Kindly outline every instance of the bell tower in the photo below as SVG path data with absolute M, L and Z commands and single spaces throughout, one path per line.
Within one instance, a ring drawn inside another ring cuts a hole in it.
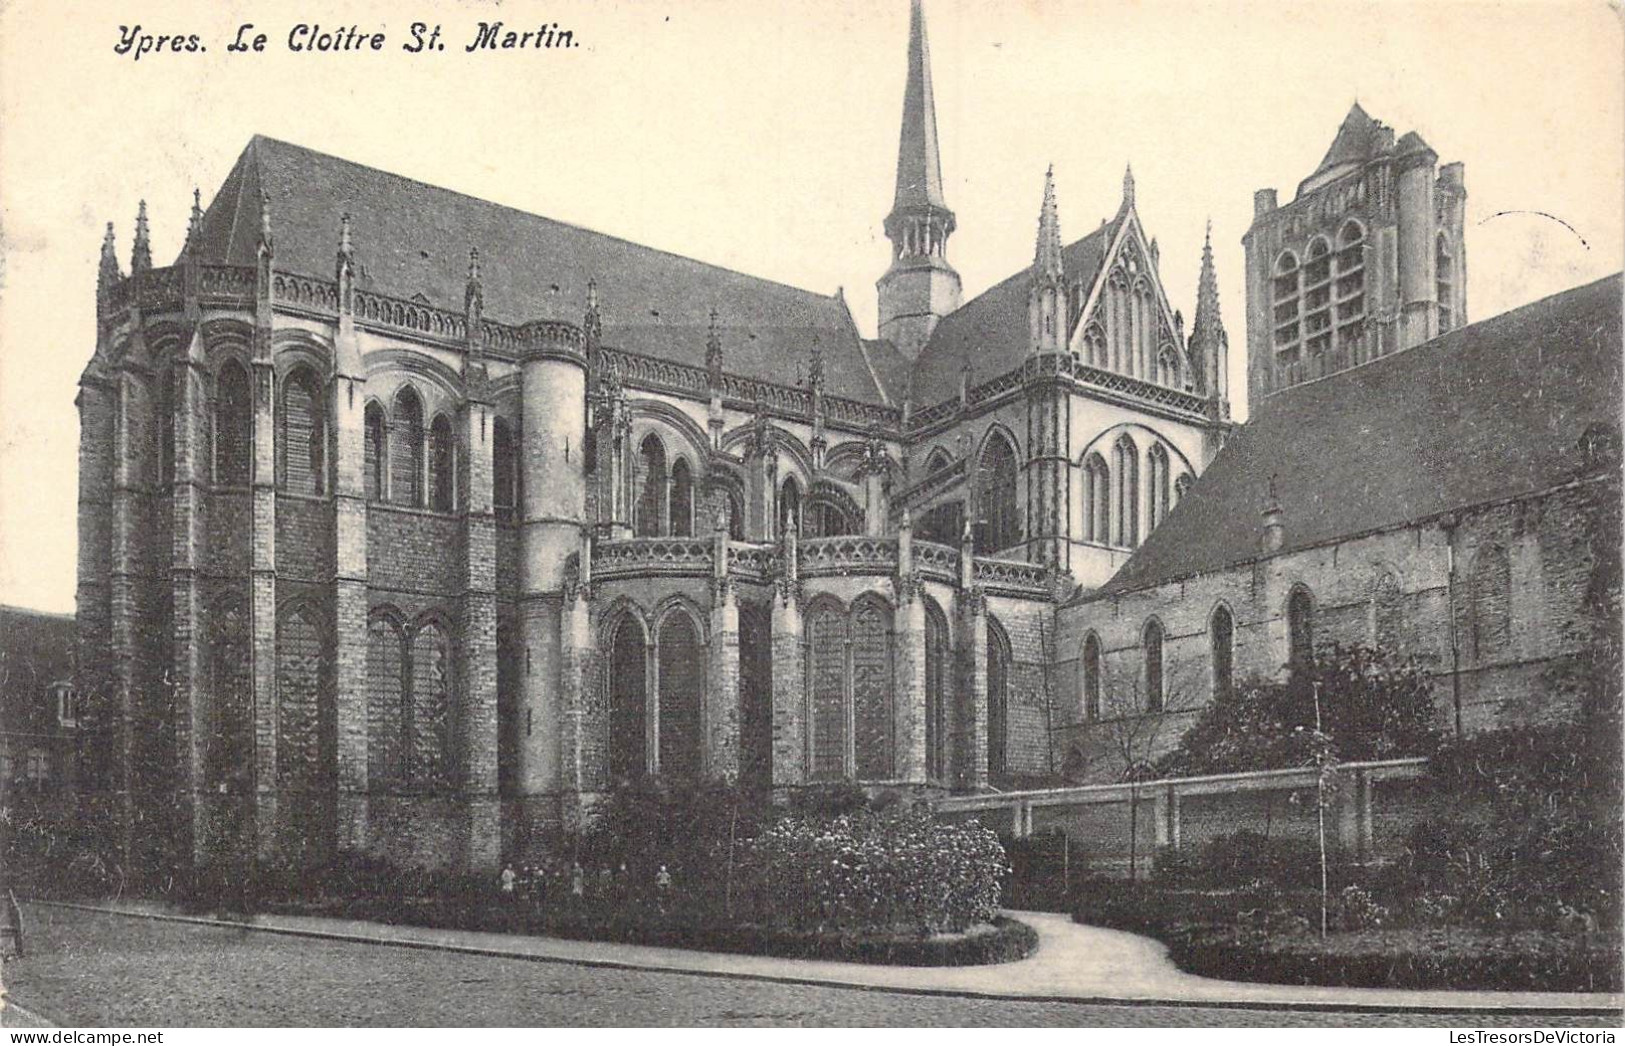
M 883 224 L 892 246 L 892 265 L 877 283 L 880 337 L 889 340 L 910 360 L 916 358 L 940 318 L 958 308 L 962 299 L 960 277 L 946 259 L 946 243 L 955 228 L 955 217 L 944 200 L 927 37 L 920 0 L 912 0 L 907 72 L 893 208 Z

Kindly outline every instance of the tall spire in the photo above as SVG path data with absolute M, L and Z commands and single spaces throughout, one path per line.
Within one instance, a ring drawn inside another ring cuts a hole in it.
M 1209 334 L 1222 334 L 1223 327 L 1219 308 L 1218 289 L 1211 242 L 1211 221 L 1209 219 L 1204 242 L 1199 278 L 1197 304 L 1193 320 L 1192 339 L 1199 339 Z
M 114 223 L 109 221 L 106 226 L 100 254 L 98 277 L 98 291 L 103 294 L 123 277 L 119 265 L 116 253 Z
M 919 354 L 937 321 L 960 305 L 960 279 L 946 258 L 946 244 L 957 223 L 944 198 L 928 45 L 921 0 L 911 0 L 908 59 L 896 175 L 894 202 L 883 226 L 893 249 L 892 266 L 877 284 L 879 303 L 879 334 L 911 360 Z
M 910 30 L 907 73 L 897 169 L 894 211 L 912 207 L 947 208 L 942 191 L 942 180 L 929 51 L 921 0 L 911 0 Z
M 1046 172 L 1037 236 L 1034 265 L 1034 275 L 1036 279 L 1046 279 L 1059 280 L 1063 273 L 1062 246 L 1054 187 L 1053 164 Z
M 146 203 L 144 199 L 139 202 L 132 251 L 131 273 L 143 271 L 151 268 L 151 254 L 148 219 Z
M 1135 201 L 1135 182 L 1131 164 L 1126 164 L 1123 180 L 1123 193 L 1122 202 L 1125 209 L 1133 205 Z
M 1211 220 L 1209 220 L 1203 248 L 1198 285 L 1196 309 L 1187 345 L 1192 367 L 1192 387 L 1195 392 L 1206 397 L 1213 416 L 1219 418 L 1228 417 L 1228 339 L 1220 314 L 1218 287 L 1211 243 Z
M 201 243 L 203 218 L 204 214 L 201 204 L 201 194 L 199 188 L 195 187 L 186 240 L 187 249 L 194 252 Z

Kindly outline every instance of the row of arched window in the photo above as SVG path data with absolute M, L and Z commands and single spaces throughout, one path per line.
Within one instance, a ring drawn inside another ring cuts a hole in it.
M 697 779 L 704 766 L 704 740 L 701 715 L 706 685 L 707 660 L 701 626 L 696 616 L 685 607 L 673 607 L 649 627 L 634 613 L 620 612 L 608 629 L 608 684 L 607 759 L 612 780 L 634 779 L 652 772 L 680 779 Z
M 1136 547 L 1142 538 L 1140 518 L 1143 497 L 1145 510 L 1148 514 L 1146 532 L 1160 524 L 1193 482 L 1189 474 L 1182 472 L 1176 480 L 1172 478 L 1172 465 L 1166 446 L 1155 442 L 1146 455 L 1146 491 L 1142 494 L 1140 482 L 1140 456 L 1133 439 L 1125 432 L 1112 444 L 1110 466 L 1098 451 L 1085 458 L 1083 470 L 1084 496 L 1082 534 L 1084 540 L 1122 547 Z
M 441 618 L 429 618 L 409 628 L 400 617 L 381 610 L 370 617 L 368 628 L 367 667 L 368 780 L 371 792 L 419 791 L 436 792 L 451 784 L 452 720 L 456 679 L 450 630 Z
M 1272 314 L 1276 358 L 1283 363 L 1297 362 L 1304 354 L 1316 356 L 1355 345 L 1363 337 L 1366 317 L 1365 252 L 1366 231 L 1359 221 L 1349 219 L 1337 234 L 1335 245 L 1324 236 L 1315 236 L 1308 244 L 1301 259 L 1293 250 L 1285 250 L 1276 258 L 1272 281 Z
M 1141 272 L 1137 255 L 1126 253 L 1122 263 L 1112 268 L 1094 318 L 1083 333 L 1081 363 L 1174 388 L 1182 387 L 1184 376 L 1177 348 L 1169 338 L 1161 317 L 1160 305 L 1148 273 Z
M 453 511 L 456 504 L 456 447 L 450 417 L 438 413 L 426 428 L 422 398 L 408 384 L 397 391 L 388 414 L 377 401 L 368 402 L 364 416 L 364 462 L 367 500 L 446 512 Z

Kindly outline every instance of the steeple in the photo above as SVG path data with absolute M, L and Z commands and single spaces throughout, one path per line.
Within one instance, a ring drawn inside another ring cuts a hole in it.
M 918 355 L 939 318 L 960 306 L 960 278 L 946 259 L 946 244 L 957 223 L 944 198 L 927 37 L 921 0 L 911 0 L 908 58 L 893 206 L 883 225 L 893 248 L 891 267 L 876 285 L 879 293 L 879 333 L 910 359 Z
M 1065 350 L 1068 338 L 1066 327 L 1063 261 L 1052 166 L 1046 171 L 1029 295 L 1030 345 L 1033 352 L 1061 352 Z
M 1198 373 L 1194 374 L 1197 393 L 1205 395 L 1214 406 L 1218 417 L 1228 416 L 1227 374 L 1228 362 L 1228 340 L 1220 314 L 1217 282 L 1211 242 L 1211 219 L 1205 237 L 1199 276 L 1196 309 L 1187 346 L 1189 356 Z
M 114 286 L 122 277 L 116 253 L 114 223 L 109 221 L 106 226 L 100 254 L 98 277 L 98 298 L 105 298 Z
M 144 199 L 139 202 L 133 243 L 131 268 L 132 274 L 151 269 L 151 255 L 149 229 L 146 203 Z

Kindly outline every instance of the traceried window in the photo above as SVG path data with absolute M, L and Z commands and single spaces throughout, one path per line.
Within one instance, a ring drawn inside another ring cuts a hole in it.
M 390 438 L 389 458 L 391 499 L 393 503 L 414 507 L 423 506 L 423 482 L 425 459 L 424 416 L 422 402 L 415 391 L 404 386 L 396 396 L 389 434 Z
M 635 507 L 634 534 L 639 537 L 663 536 L 666 532 L 667 484 L 668 476 L 665 449 L 659 438 L 651 432 L 640 444 L 638 466 L 640 493 Z
M 1334 290 L 1335 310 L 1336 347 L 1349 353 L 1346 363 L 1358 362 L 1358 350 L 1364 336 L 1366 313 L 1365 278 L 1365 230 L 1360 223 L 1351 219 L 1345 223 L 1338 235 L 1335 268 L 1336 281 Z
M 435 511 L 448 512 L 454 511 L 456 498 L 455 447 L 450 420 L 444 415 L 437 415 L 430 429 L 429 451 L 428 458 L 430 505 Z
M 951 735 L 949 712 L 951 697 L 949 686 L 950 656 L 949 635 L 946 617 L 938 606 L 928 599 L 925 604 L 925 638 L 926 774 L 929 781 L 946 782 L 949 764 L 948 740 Z
M 1146 624 L 1143 632 L 1144 682 L 1146 690 L 1146 710 L 1150 712 L 1161 712 L 1165 704 L 1164 681 L 1164 629 L 1159 621 L 1153 619 Z
M 246 486 L 249 481 L 249 465 L 252 446 L 252 409 L 248 375 L 240 365 L 234 362 L 227 362 L 221 366 L 216 378 L 214 420 L 214 479 L 217 484 L 225 486 Z
M 706 662 L 698 628 L 689 614 L 679 609 L 667 614 L 657 631 L 659 699 L 657 706 L 658 726 L 658 766 L 660 774 L 679 780 L 691 781 L 699 779 L 703 763 L 703 739 L 701 727 L 701 708 L 706 684 Z
M 1012 653 L 1009 640 L 1003 627 L 989 614 L 987 620 L 987 770 L 990 778 L 1004 776 L 1008 771 L 1008 720 L 1010 679 L 1012 663 Z
M 517 508 L 517 457 L 512 428 L 505 419 L 498 417 L 493 422 L 493 503 L 497 516 L 505 518 L 512 516 Z
M 1307 354 L 1312 357 L 1324 356 L 1332 347 L 1332 262 L 1330 245 L 1325 237 L 1316 237 L 1309 244 L 1303 271 L 1302 311 L 1303 335 Z
M 671 535 L 687 537 L 694 535 L 694 487 L 692 471 L 686 459 L 679 457 L 672 464 L 669 514 Z
M 388 462 L 386 436 L 387 431 L 383 409 L 375 402 L 367 402 L 364 415 L 364 461 L 366 498 L 370 501 L 380 501 L 384 499 L 387 487 Z
M 799 537 L 803 514 L 801 502 L 800 487 L 794 476 L 786 478 L 780 489 L 778 508 L 778 534 L 784 534 L 795 528 Z
M 1308 666 L 1314 660 L 1314 614 L 1313 597 L 1306 588 L 1300 586 L 1293 589 L 1289 597 L 1287 607 L 1289 651 L 1289 666 L 1296 669 Z
M 309 368 L 302 367 L 292 373 L 281 387 L 278 440 L 279 476 L 283 489 L 291 493 L 317 495 L 324 493 L 326 440 L 325 409 L 319 384 Z
M 995 553 L 1018 545 L 1022 539 L 1017 490 L 1017 474 L 1016 453 L 1009 440 L 1000 432 L 994 431 L 987 439 L 978 462 L 976 481 L 977 505 L 984 525 L 977 552 Z
M 1297 255 L 1291 251 L 1285 251 L 1277 259 L 1272 280 L 1272 298 L 1273 338 L 1277 361 L 1286 364 L 1295 363 L 1299 359 L 1302 336 L 1301 305 L 1301 272 Z
M 411 675 L 410 730 L 404 754 L 411 784 L 414 788 L 430 791 L 444 790 L 451 782 L 451 711 L 454 705 L 454 676 L 450 638 L 444 627 L 432 622 L 419 627 L 414 637 L 411 650 Z
M 1147 456 L 1147 475 L 1150 498 L 1148 529 L 1155 528 L 1167 515 L 1171 507 L 1170 498 L 1171 493 L 1170 464 L 1168 453 L 1162 444 L 1158 443 L 1153 445 Z
M 1214 610 L 1209 623 L 1213 695 L 1215 699 L 1229 696 L 1234 686 L 1234 617 L 1227 607 L 1221 605 Z
M 1125 432 L 1113 446 L 1112 474 L 1114 481 L 1114 493 L 1115 517 L 1113 521 L 1112 543 L 1120 547 L 1135 548 L 1139 542 L 1139 504 L 1140 496 L 1138 451 L 1132 439 Z
M 1091 453 L 1086 460 L 1084 468 L 1084 532 L 1085 540 L 1106 544 L 1111 543 L 1111 475 L 1105 461 L 1099 453 Z
M 876 596 L 863 596 L 847 610 L 828 597 L 816 604 L 808 617 L 807 671 L 812 719 L 811 755 L 814 780 L 832 780 L 854 775 L 861 780 L 882 780 L 894 777 L 894 667 L 891 607 Z
M 376 795 L 398 789 L 404 780 L 402 756 L 404 719 L 404 697 L 407 691 L 405 641 L 400 625 L 389 616 L 377 615 L 369 622 L 367 657 L 368 683 L 368 789 Z
M 1372 595 L 1373 641 L 1378 650 L 1392 653 L 1399 651 L 1404 644 L 1404 605 L 1398 577 L 1390 571 L 1384 571 L 1377 576 Z

